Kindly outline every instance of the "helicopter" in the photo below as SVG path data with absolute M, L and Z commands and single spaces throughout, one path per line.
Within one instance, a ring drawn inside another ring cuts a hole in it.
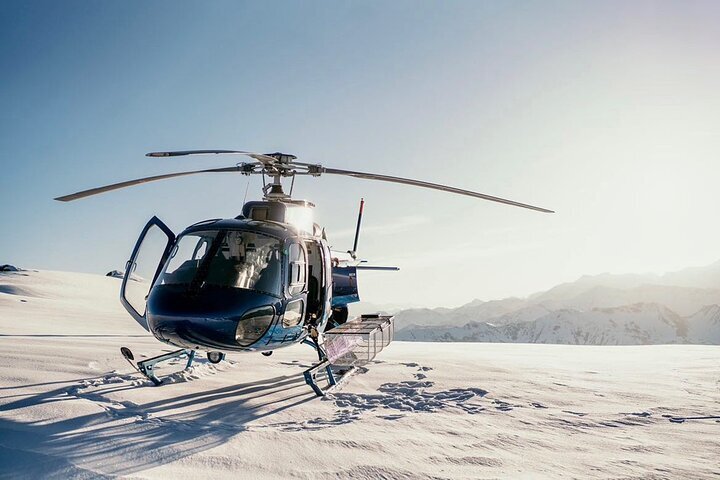
M 259 352 L 267 356 L 278 349 L 301 343 L 312 346 L 318 354 L 318 363 L 304 372 L 305 380 L 319 396 L 326 393 L 316 382 L 319 372 L 324 372 L 329 387 L 334 387 L 346 371 L 334 369 L 342 355 L 358 349 L 359 341 L 349 342 L 339 334 L 365 335 L 365 345 L 370 337 L 379 333 L 382 338 L 379 344 L 365 359 L 371 358 L 392 340 L 392 315 L 365 315 L 348 321 L 348 304 L 360 301 L 356 273 L 363 270 L 394 271 L 399 267 L 367 265 L 356 257 L 364 203 L 361 198 L 353 246 L 347 259 L 341 260 L 331 248 L 324 229 L 314 222 L 312 202 L 291 197 L 296 177 L 334 175 L 401 184 L 443 191 L 546 213 L 555 213 L 547 209 L 494 196 L 444 185 L 400 177 L 325 167 L 321 164 L 300 162 L 295 155 L 277 152 L 265 154 L 235 150 L 152 151 L 145 156 L 156 158 L 195 155 L 240 155 L 254 160 L 227 167 L 170 173 L 121 182 L 54 198 L 66 202 L 149 182 L 204 173 L 238 173 L 245 176 L 263 175 L 262 200 L 247 201 L 236 218 L 204 220 L 189 226 L 177 235 L 157 217 L 150 219 L 143 229 L 126 264 L 120 291 L 120 301 L 132 318 L 158 340 L 180 349 L 138 362 L 129 348 L 121 347 L 121 353 L 136 370 L 157 385 L 163 382 L 155 373 L 155 365 L 174 359 L 187 358 L 186 369 L 191 366 L 197 351 L 205 351 L 209 362 L 218 363 L 230 352 Z M 330 354 L 330 337 L 341 339 L 342 352 Z M 284 192 L 283 179 L 291 180 L 289 193 Z M 350 369 L 358 362 L 345 362 Z

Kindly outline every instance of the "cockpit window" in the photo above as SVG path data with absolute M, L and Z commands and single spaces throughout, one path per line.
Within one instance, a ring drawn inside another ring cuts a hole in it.
M 213 231 L 209 232 L 200 232 L 186 235 L 180 238 L 172 251 L 169 259 L 158 282 L 160 284 L 190 284 L 195 277 L 199 269 L 201 263 L 204 259 L 210 247 L 218 235 L 219 231 Z
M 281 252 L 280 241 L 273 237 L 250 231 L 221 230 L 217 231 L 196 232 L 182 236 L 173 251 L 159 280 L 159 284 L 175 285 L 184 284 L 197 288 L 207 285 L 212 285 L 254 290 L 278 296 L 282 294 Z

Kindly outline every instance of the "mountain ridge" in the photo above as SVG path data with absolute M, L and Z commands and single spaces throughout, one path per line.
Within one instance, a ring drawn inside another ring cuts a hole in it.
M 396 312 L 396 337 L 401 340 L 430 341 L 520 342 L 541 343 L 620 345 L 674 343 L 720 344 L 720 260 L 704 267 L 694 267 L 664 274 L 613 274 L 585 275 L 572 282 L 563 283 L 542 292 L 537 292 L 523 299 L 515 297 L 486 301 L 476 299 L 455 309 L 410 309 Z

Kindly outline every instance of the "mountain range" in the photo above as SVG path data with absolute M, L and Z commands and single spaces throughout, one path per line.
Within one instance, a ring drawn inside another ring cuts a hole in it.
M 546 291 L 537 293 L 526 298 L 511 298 L 489 301 L 476 300 L 457 308 L 407 309 L 396 312 L 396 339 L 414 341 L 503 342 L 614 345 L 690 343 L 697 344 L 720 344 L 720 261 L 704 267 L 695 267 L 661 275 L 647 274 L 604 274 L 582 277 L 575 281 L 558 285 Z

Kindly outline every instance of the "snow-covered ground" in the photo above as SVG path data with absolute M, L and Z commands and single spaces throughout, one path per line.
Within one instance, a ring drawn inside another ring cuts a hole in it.
M 258 354 L 234 355 L 216 367 L 202 360 L 190 372 L 180 373 L 181 363 L 163 368 L 172 381 L 157 388 L 140 378 L 118 353 L 123 344 L 152 356 L 165 348 L 129 319 L 117 300 L 118 278 L 55 272 L 0 273 L 0 478 L 97 478 L 123 476 L 130 478 L 536 478 L 540 477 L 663 478 L 718 478 L 720 445 L 720 347 L 684 345 L 611 347 L 513 344 L 393 343 L 373 364 L 355 375 L 331 396 L 318 400 L 304 383 L 300 374 L 314 359 L 308 347 L 291 347 L 266 358 Z

